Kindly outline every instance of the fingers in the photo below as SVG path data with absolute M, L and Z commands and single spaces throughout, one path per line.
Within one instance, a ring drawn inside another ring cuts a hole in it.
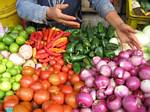
M 133 27 L 128 26 L 127 27 L 128 32 L 133 33 L 137 32 L 132 28 Z
M 68 15 L 61 13 L 59 18 L 65 20 L 72 20 L 70 21 L 76 20 L 76 17 Z
M 56 7 L 61 10 L 67 9 L 66 8 L 70 5 L 67 4 L 57 4 Z

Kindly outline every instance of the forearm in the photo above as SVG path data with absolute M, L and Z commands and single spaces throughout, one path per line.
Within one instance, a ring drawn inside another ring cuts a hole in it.
M 105 18 L 114 28 L 118 28 L 121 24 L 125 23 L 124 22 L 119 16 L 116 11 L 112 11 L 108 13 Z
M 28 21 L 32 21 L 38 23 L 44 23 L 42 22 L 46 21 L 46 13 L 48 9 L 48 7 L 38 5 L 37 3 L 36 5 L 37 0 L 17 0 L 17 4 L 16 4 L 18 15 L 22 18 Z

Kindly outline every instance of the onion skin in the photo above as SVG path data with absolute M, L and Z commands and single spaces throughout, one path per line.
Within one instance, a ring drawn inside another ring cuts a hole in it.
M 107 100 L 107 105 L 108 109 L 112 110 L 116 110 L 120 108 L 121 108 L 121 98 L 117 96 L 113 95 L 112 95 L 108 97 Z
M 139 71 L 139 75 L 140 79 L 145 80 L 150 80 L 150 65 L 143 65 L 145 66 L 141 66 Z
M 92 74 L 90 73 L 91 72 L 86 69 L 85 69 L 81 71 L 80 76 L 81 80 L 85 81 L 86 79 L 87 78 L 92 76 Z
M 133 77 L 129 77 L 126 82 L 127 87 L 131 90 L 133 91 L 137 90 L 140 86 L 140 84 L 141 84 L 139 79 L 137 77 L 131 76 Z
M 98 103 L 94 103 L 92 106 L 92 112 L 108 112 L 106 105 L 106 102 L 102 100 L 101 99 Z
M 150 98 L 146 98 L 144 102 L 145 107 L 146 106 L 149 106 L 150 108 Z
M 96 68 L 99 72 L 101 66 L 103 65 L 107 65 L 107 63 L 103 60 L 101 60 L 97 63 Z
M 120 109 L 112 111 L 115 112 L 125 112 L 124 109 L 120 108 Z
M 150 80 L 143 80 L 141 83 L 141 87 L 140 85 L 141 90 L 145 93 L 150 93 L 150 85 L 149 87 L 150 83 Z
M 92 97 L 94 102 L 96 99 L 96 90 L 94 88 L 93 90 L 91 90 L 90 94 Z
M 120 97 L 124 97 L 129 95 L 129 90 L 126 86 L 122 85 L 118 85 L 120 86 L 116 86 L 114 92 L 115 95 Z
M 91 88 L 86 87 L 88 86 L 83 86 L 82 88 L 81 86 L 80 92 L 89 93 L 91 92 Z
M 83 108 L 79 111 L 82 112 L 91 112 L 93 111 L 89 108 Z
M 71 112 L 80 112 L 79 109 L 73 109 L 73 111 Z
M 130 57 L 130 53 L 126 51 L 121 51 L 119 54 L 119 58 L 129 59 L 128 58 Z
M 119 66 L 123 68 L 125 70 L 129 71 L 134 68 L 134 67 L 131 62 L 125 59 L 120 59 L 119 62 Z
M 98 64 L 98 62 L 102 59 L 98 56 L 94 56 L 96 57 L 93 57 L 93 64 L 96 64 L 94 65 Z
M 125 72 L 123 68 L 119 67 L 117 67 L 114 71 L 113 77 L 116 78 L 123 78 L 124 74 L 124 72 Z
M 114 71 L 117 66 L 117 65 L 114 61 L 110 61 L 108 64 L 109 67 L 110 65 L 111 70 Z
M 87 93 L 80 93 L 77 95 L 77 99 L 76 99 L 78 104 L 82 106 L 83 107 L 90 107 L 92 105 L 93 101 L 93 99 L 91 95 Z
M 102 100 L 106 98 L 106 95 L 105 95 L 103 90 L 97 90 L 96 95 L 97 99 Z
M 102 76 L 97 76 L 95 80 L 95 83 L 96 87 L 100 89 L 105 88 L 109 85 L 109 81 L 110 81 L 108 77 Z
M 140 56 L 136 56 L 134 55 L 131 57 L 130 58 L 131 63 L 135 66 L 139 66 L 142 62 L 143 58 Z
M 107 65 L 102 65 L 100 68 L 100 74 L 104 76 L 109 77 L 111 76 L 111 68 Z
M 94 85 L 94 79 L 95 81 L 94 77 L 91 76 L 91 77 L 86 78 L 85 83 L 86 86 L 89 87 L 93 87 Z

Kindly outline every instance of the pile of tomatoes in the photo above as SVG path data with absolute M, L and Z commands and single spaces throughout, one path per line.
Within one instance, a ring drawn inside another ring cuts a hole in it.
M 50 64 L 51 65 L 36 69 L 28 66 L 22 68 L 22 78 L 20 82 L 21 87 L 17 90 L 15 95 L 6 97 L 5 96 L 3 108 L 5 109 L 9 107 L 13 107 L 13 112 L 72 112 L 72 109 L 77 107 L 76 98 L 76 96 L 80 89 L 84 84 L 81 80 L 80 82 L 79 74 L 76 74 L 72 69 L 72 64 L 65 64 L 63 59 L 60 57 L 51 57 Z

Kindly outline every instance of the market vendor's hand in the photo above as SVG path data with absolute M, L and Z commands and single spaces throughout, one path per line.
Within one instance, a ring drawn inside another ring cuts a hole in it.
M 56 6 L 52 7 L 49 8 L 47 12 L 47 15 L 48 19 L 52 19 L 64 25 L 70 26 L 76 28 L 80 28 L 80 24 L 77 22 L 75 22 L 76 18 L 77 17 L 75 17 L 68 15 L 62 13 L 62 10 L 66 9 L 68 6 L 68 4 L 57 4 Z
M 122 49 L 123 50 L 124 49 L 123 46 L 124 43 L 128 44 L 132 49 L 138 48 L 136 49 L 141 49 L 140 43 L 136 37 L 135 34 L 135 30 L 126 24 L 124 23 L 120 24 L 116 29 L 116 32 L 120 41 Z

